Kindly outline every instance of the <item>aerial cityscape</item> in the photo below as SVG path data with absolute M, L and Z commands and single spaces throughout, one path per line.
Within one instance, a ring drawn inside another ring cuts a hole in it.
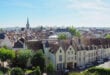
M 110 20 L 110 13 L 109 15 L 110 9 L 109 0 L 76 0 L 51 0 L 47 1 L 43 0 L 32 0 L 34 1 L 26 0 L 2 0 L 4 1 L 0 1 L 0 10 L 1 8 L 0 17 L 0 75 L 110 75 Z

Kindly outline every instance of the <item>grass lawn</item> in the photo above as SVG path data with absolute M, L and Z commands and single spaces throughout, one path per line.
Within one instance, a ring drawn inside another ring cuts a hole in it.
M 73 72 L 68 75 L 84 75 L 82 73 L 74 72 Z

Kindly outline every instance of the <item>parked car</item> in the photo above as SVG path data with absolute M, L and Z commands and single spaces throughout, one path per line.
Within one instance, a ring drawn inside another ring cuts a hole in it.
M 100 60 L 96 60 L 98 61 L 96 62 L 100 64 L 104 62 L 103 59 L 99 59 Z
M 110 57 L 107 59 L 110 60 Z
M 64 75 L 69 75 L 69 70 L 67 69 L 64 70 Z
M 87 68 L 92 66 L 94 64 L 90 63 L 86 65 Z
M 79 66 L 79 70 L 80 68 L 81 70 L 86 68 L 84 67 L 86 66 Z

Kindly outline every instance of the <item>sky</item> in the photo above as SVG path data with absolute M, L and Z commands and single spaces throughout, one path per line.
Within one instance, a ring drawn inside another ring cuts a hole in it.
M 0 27 L 25 27 L 26 25 L 26 21 L 28 16 L 31 28 L 32 27 L 43 26 L 47 26 L 58 27 L 56 26 L 64 27 L 68 26 L 83 27 L 110 27 L 110 0 L 0 0 Z

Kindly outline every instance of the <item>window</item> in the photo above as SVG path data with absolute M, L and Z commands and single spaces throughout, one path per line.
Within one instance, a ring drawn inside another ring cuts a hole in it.
M 71 48 L 70 49 L 71 51 Z
M 73 54 L 73 50 L 71 53 Z
M 70 52 L 67 53 L 70 54 Z
M 70 59 L 70 57 L 68 57 L 68 62 Z
M 75 51 L 75 56 L 77 54 Z
M 81 58 L 79 58 L 79 63 L 81 60 Z
M 75 56 L 75 61 L 76 59 L 76 54 Z
M 59 55 L 59 61 L 62 61 L 62 55 Z
M 73 57 L 70 58 L 73 60 Z
M 62 52 L 60 49 L 60 54 Z

